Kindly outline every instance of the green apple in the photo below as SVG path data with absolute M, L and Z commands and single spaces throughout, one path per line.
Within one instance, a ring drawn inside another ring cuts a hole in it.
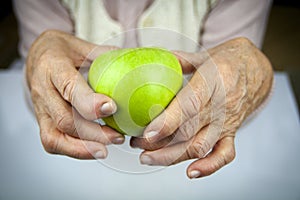
M 101 55 L 94 60 L 89 70 L 88 79 L 90 85 L 95 92 L 104 94 L 110 97 L 116 102 L 118 109 L 116 113 L 110 117 L 102 118 L 107 125 L 124 134 L 132 136 L 138 136 L 142 135 L 144 128 L 167 107 L 170 102 L 175 96 L 182 86 L 183 79 L 181 66 L 176 57 L 168 50 L 160 48 L 148 47 L 140 48 L 123 49 L 110 51 Z

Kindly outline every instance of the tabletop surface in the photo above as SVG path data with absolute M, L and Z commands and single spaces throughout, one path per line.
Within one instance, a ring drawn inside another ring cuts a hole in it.
M 150 168 L 144 168 L 131 160 L 126 160 L 115 152 L 110 155 L 107 161 L 102 162 L 96 161 L 81 161 L 63 156 L 49 155 L 44 151 L 39 138 L 39 130 L 33 115 L 28 109 L 24 100 L 22 84 L 22 72 L 18 70 L 0 72 L 0 89 L 1 93 L 0 104 L 0 199 L 82 199 L 221 199 L 252 199 L 293 200 L 300 199 L 300 135 L 299 116 L 293 94 L 290 87 L 287 75 L 283 73 L 276 73 L 275 78 L 275 90 L 272 98 L 265 108 L 252 120 L 238 131 L 236 139 L 236 146 L 237 156 L 233 162 L 216 173 L 203 179 L 191 180 L 187 178 L 185 172 L 186 168 L 191 161 L 184 162 L 174 166 L 160 169 Z M 113 169 L 118 163 L 125 168 L 136 168 L 153 172 L 136 174 L 123 172 Z M 128 139 L 122 148 L 128 149 Z M 108 167 L 108 163 L 113 167 Z

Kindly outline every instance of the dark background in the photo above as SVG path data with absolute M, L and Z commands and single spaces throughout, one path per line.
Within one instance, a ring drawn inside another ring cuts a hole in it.
M 292 85 L 298 104 L 299 109 L 300 97 L 300 0 L 274 0 L 270 15 L 264 43 L 262 50 L 268 57 L 271 61 L 275 70 L 278 71 L 285 71 L 289 74 Z M 15 17 L 13 13 L 12 4 L 12 0 L 1 0 L 0 5 L 0 68 L 8 68 L 11 62 L 19 56 L 17 52 L 18 37 L 17 24 Z

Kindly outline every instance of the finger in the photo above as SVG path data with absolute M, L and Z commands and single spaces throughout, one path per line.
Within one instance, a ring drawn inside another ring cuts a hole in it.
M 182 51 L 173 51 L 174 55 L 176 56 L 180 63 L 184 74 L 185 73 L 186 74 L 194 72 L 195 70 L 209 58 L 209 56 L 208 52 L 204 51 L 191 53 Z
M 73 113 L 73 117 L 76 130 L 75 131 L 73 137 L 77 137 L 84 140 L 93 141 L 108 145 L 109 144 L 113 143 L 114 144 L 122 144 L 125 140 L 125 139 L 124 135 L 119 133 L 113 129 L 106 126 L 100 126 L 100 124 L 84 119 L 74 110 Z
M 140 156 L 140 160 L 141 164 L 147 165 L 151 165 L 156 166 L 154 165 L 164 166 L 168 166 L 174 164 L 175 164 L 176 160 L 185 152 L 188 145 L 187 142 L 183 142 L 172 146 L 168 146 L 154 151 L 144 151 Z
M 210 101 L 213 91 L 212 87 L 215 87 L 212 85 L 208 86 L 205 80 L 201 74 L 197 72 L 194 75 L 188 85 L 183 88 L 177 95 L 164 112 L 154 119 L 146 128 L 144 132 L 144 137 L 148 139 L 151 142 L 155 142 L 164 138 L 172 134 L 184 123 L 190 119 L 194 117 L 200 113 L 202 109 L 206 107 Z
M 89 120 L 93 120 L 108 116 L 116 112 L 117 107 L 113 100 L 105 95 L 96 93 L 89 87 L 87 83 L 79 72 L 73 67 L 72 61 L 66 59 L 59 61 L 53 61 L 53 66 L 52 64 L 53 71 L 51 74 L 51 80 L 54 85 L 57 89 L 62 97 L 67 101 L 71 103 L 75 108 L 84 118 Z
M 54 126 L 62 132 L 67 134 L 73 137 L 80 138 L 84 140 L 99 142 L 104 144 L 108 144 L 112 143 L 116 144 L 120 144 L 124 142 L 124 137 L 123 135 L 108 127 L 102 127 L 98 124 L 87 120 L 82 118 L 80 114 L 74 109 L 70 108 L 72 107 L 60 97 L 56 90 L 50 90 L 46 92 L 47 96 L 51 96 L 48 101 L 47 110 L 49 114 L 53 120 L 56 126 Z
M 43 95 L 43 96 L 39 95 L 39 102 L 35 102 L 35 107 L 40 107 L 46 103 L 45 107 L 38 109 L 42 110 L 46 109 L 47 110 L 42 112 L 47 113 L 51 116 L 54 126 L 62 132 L 67 134 L 73 137 L 80 138 L 84 140 L 94 141 L 106 144 L 114 143 L 115 144 L 120 144 L 124 142 L 124 136 L 116 131 L 110 128 L 106 127 L 102 127 L 98 124 L 87 120 L 81 117 L 81 116 L 76 110 L 71 108 L 70 104 L 63 100 L 59 94 L 55 89 L 47 89 Z M 36 116 L 39 117 L 39 115 Z
M 174 133 L 160 140 L 153 142 L 150 140 L 146 138 L 140 137 L 135 137 L 131 138 L 130 143 L 131 146 L 135 148 L 139 148 L 152 151 L 167 146 L 174 145 L 174 144 L 190 140 L 191 138 L 195 136 L 195 134 L 205 126 L 209 124 L 211 121 L 212 116 L 210 112 L 211 108 L 210 107 L 210 103 L 208 103 L 206 107 L 202 109 L 199 113 L 187 121 L 182 124 Z
M 138 148 L 143 149 L 148 151 L 152 151 L 168 146 L 173 144 L 174 136 L 173 134 L 161 140 L 157 141 L 153 143 L 149 142 L 150 141 L 146 139 L 141 137 L 131 137 L 130 142 L 130 146 L 133 148 Z
M 97 158 L 102 159 L 107 156 L 107 152 L 106 148 L 103 144 L 91 141 L 83 141 L 79 139 L 75 138 L 63 133 L 56 129 L 53 123 L 51 118 L 46 114 L 39 118 L 40 132 L 41 140 L 45 150 L 49 153 L 53 154 L 57 154 L 66 155 L 74 158 L 83 159 L 92 159 Z
M 212 152 L 206 157 L 202 159 L 200 159 L 192 163 L 187 169 L 187 176 L 190 178 L 197 178 L 206 176 L 210 175 L 229 163 L 233 160 L 234 160 L 235 156 L 234 138 L 232 137 L 225 137 L 216 144 Z
M 195 137 L 188 141 L 179 143 L 159 149 L 155 151 L 146 151 L 141 154 L 140 159 L 142 164 L 155 165 L 159 165 L 166 166 L 178 163 L 189 159 L 198 158 L 203 158 L 207 154 L 217 141 L 218 137 L 215 137 L 210 131 L 208 125 L 195 136 Z
M 206 106 L 207 108 L 209 101 L 212 104 L 210 112 L 215 118 L 220 114 L 224 119 L 225 106 L 225 102 L 226 92 L 224 89 L 222 79 L 220 78 L 218 70 L 213 61 L 210 59 L 201 66 L 194 74 L 192 78 L 186 86 L 179 92 L 174 100 L 170 104 L 163 113 L 153 120 L 146 128 L 144 132 L 143 136 L 152 142 L 155 142 L 170 135 L 185 122 L 192 118 L 196 115 L 200 113 Z

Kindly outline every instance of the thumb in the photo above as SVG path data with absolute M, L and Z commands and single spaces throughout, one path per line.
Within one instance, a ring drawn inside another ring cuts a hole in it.
M 53 69 L 53 73 L 51 73 L 51 80 L 55 87 L 63 98 L 67 101 L 85 118 L 89 120 L 93 120 L 110 115 L 116 112 L 117 108 L 116 104 L 114 103 L 112 99 L 105 95 L 96 93 L 90 88 L 86 81 L 81 74 L 77 71 L 72 62 L 62 61 L 59 64 L 56 60 L 51 67 Z M 61 70 L 61 66 L 63 66 L 64 70 Z
M 53 59 L 49 62 L 52 73 L 50 78 L 55 87 L 63 98 L 74 106 L 77 111 L 85 118 L 89 120 L 93 120 L 113 114 L 117 109 L 116 105 L 111 98 L 102 94 L 95 93 L 89 86 L 81 74 L 75 67 L 84 66 L 90 66 L 90 62 L 103 53 L 117 48 L 116 47 L 110 46 L 99 46 L 89 42 L 80 39 L 70 34 L 59 31 L 51 31 L 47 34 L 54 34 L 64 41 L 61 45 L 64 45 L 64 53 L 66 53 L 69 58 L 65 57 L 58 57 L 57 59 Z

